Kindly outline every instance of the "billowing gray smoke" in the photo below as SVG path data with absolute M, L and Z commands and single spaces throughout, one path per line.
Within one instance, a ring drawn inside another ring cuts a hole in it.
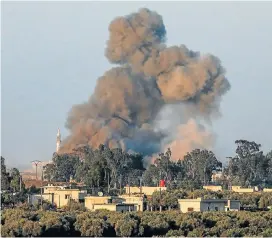
M 219 59 L 211 55 L 205 55 L 189 50 L 185 45 L 168 47 L 164 44 L 166 37 L 166 30 L 161 16 L 147 9 L 141 9 L 137 12 L 124 17 L 119 17 L 112 21 L 109 27 L 109 37 L 105 54 L 111 63 L 121 65 L 111 69 L 99 78 L 94 93 L 86 103 L 81 105 L 75 105 L 70 112 L 67 122 L 67 126 L 71 134 L 64 142 L 61 148 L 61 152 L 69 152 L 74 148 L 81 145 L 88 144 L 94 148 L 103 143 L 111 148 L 118 147 L 128 151 L 134 151 L 142 153 L 147 156 L 157 153 L 169 146 L 173 149 L 174 160 L 181 158 L 183 154 L 196 147 L 208 147 L 212 145 L 213 139 L 211 134 L 206 131 L 201 120 L 205 119 L 210 121 L 213 115 L 219 114 L 220 97 L 231 87 L 224 75 L 225 71 L 222 67 Z M 172 110 L 171 116 L 167 116 L 167 111 Z

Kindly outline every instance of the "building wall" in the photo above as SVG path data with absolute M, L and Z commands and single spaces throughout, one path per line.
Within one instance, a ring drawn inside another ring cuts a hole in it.
M 112 196 L 105 196 L 101 197 L 95 196 L 87 196 L 89 197 L 85 197 L 85 207 L 88 209 L 92 210 L 94 209 L 94 205 L 97 204 L 106 204 L 108 203 L 108 199 L 112 198 L 110 197 Z
M 38 205 L 36 204 L 40 203 L 41 197 L 44 200 L 51 202 L 52 200 L 52 195 L 50 194 L 43 194 L 42 196 L 39 194 L 32 194 L 34 195 L 30 195 L 30 201 L 29 199 L 30 204 L 34 205 Z
M 225 201 L 215 202 L 208 202 L 202 201 L 200 207 L 200 211 L 205 212 L 203 211 L 225 211 L 225 206 L 227 206 L 227 203 Z M 217 207 L 217 210 L 216 209 Z
M 144 200 L 143 196 L 135 196 L 121 195 L 123 196 L 119 196 L 124 199 L 124 204 L 128 203 L 129 204 L 135 204 L 135 210 L 138 211 L 143 211 L 144 209 Z
M 199 199 L 180 199 L 178 200 L 180 209 L 182 213 L 186 213 L 188 212 L 188 208 L 192 208 L 194 212 L 195 211 L 201 211 L 200 208 L 201 200 Z
M 241 186 L 232 186 L 232 191 L 242 193 L 249 193 L 254 192 L 254 188 L 241 188 Z
M 72 199 L 76 201 L 79 201 L 79 199 L 84 198 L 87 194 L 87 192 L 85 191 L 81 191 L 78 189 L 57 189 L 53 187 L 52 189 L 46 189 L 47 193 L 43 193 L 42 196 L 40 194 L 34 195 L 31 196 L 31 204 L 37 203 L 39 198 L 40 200 L 41 198 L 55 204 L 58 207 L 62 207 L 67 205 L 70 199 Z
M 203 189 L 214 191 L 222 191 L 222 186 L 219 186 L 209 185 L 207 186 L 203 186 Z
M 133 205 L 121 204 L 94 204 L 93 206 L 93 210 L 105 209 L 111 211 L 116 211 L 120 212 L 125 211 L 123 212 L 128 211 L 132 211 L 134 210 L 134 206 Z
M 60 186 L 47 186 L 43 187 L 43 193 L 52 193 L 59 189 L 63 189 L 66 187 Z
M 166 187 L 149 187 L 143 186 L 142 189 L 142 193 L 146 195 L 150 196 L 156 191 L 160 191 L 161 188 L 161 191 L 163 191 L 167 189 Z M 126 190 L 126 194 L 129 194 L 130 191 L 130 194 L 134 194 L 135 193 L 139 194 L 141 191 L 140 187 L 130 187 L 126 186 L 125 188 Z
M 87 192 L 83 192 L 78 189 L 60 189 L 55 191 L 54 192 L 54 202 L 57 206 L 58 207 L 62 207 L 67 205 L 69 201 L 70 200 L 72 199 L 76 201 L 79 201 L 79 199 L 84 199 L 85 196 L 87 196 Z
M 230 210 L 235 210 L 239 211 L 240 209 L 240 201 L 230 200 L 229 201 L 229 206 Z
M 221 199 L 223 200 L 217 199 L 206 199 L 206 200 L 199 198 L 195 199 L 179 199 L 178 201 L 180 208 L 181 212 L 186 213 L 192 211 L 196 212 L 213 211 L 227 211 L 227 207 L 230 210 L 240 210 L 240 201 L 235 200 L 231 200 Z M 187 209 L 190 208 L 190 210 Z
M 116 211 L 120 212 L 125 211 L 123 212 L 128 211 L 135 211 L 136 210 L 134 205 L 129 204 L 131 205 L 125 204 L 118 204 L 116 207 Z

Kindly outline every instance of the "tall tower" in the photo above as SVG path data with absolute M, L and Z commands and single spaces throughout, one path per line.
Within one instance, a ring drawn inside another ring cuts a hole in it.
M 61 143 L 61 138 L 60 129 L 58 128 L 57 136 L 56 145 L 56 153 L 58 153 Z

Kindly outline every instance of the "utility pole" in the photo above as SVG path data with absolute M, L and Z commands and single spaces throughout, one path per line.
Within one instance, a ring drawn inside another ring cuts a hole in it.
M 22 178 L 20 174 L 20 193 L 22 190 Z
M 120 196 L 122 192 L 122 175 L 120 175 Z
M 24 172 L 19 172 L 20 176 L 20 193 L 22 190 L 22 174 L 24 174 Z
M 161 201 L 162 197 L 161 196 L 161 186 L 160 188 L 160 212 L 162 212 L 162 208 Z
M 108 196 L 110 192 L 110 173 L 108 171 Z
M 204 187 L 206 184 L 206 166 L 205 164 L 204 171 Z
M 228 181 L 228 189 L 231 190 L 232 190 L 232 185 L 231 181 L 232 177 L 232 160 L 231 162 L 232 157 L 226 157 L 229 159 L 228 168 L 228 178 L 229 176 Z
M 130 196 L 130 177 L 128 177 L 128 181 L 129 191 L 129 198 Z
M 43 174 L 44 166 L 42 166 L 42 170 L 41 181 L 41 189 L 40 187 L 41 195 L 41 210 L 43 209 L 42 205 L 43 207 L 43 198 L 42 193 L 43 195 L 42 191 L 43 193 L 42 189 L 43 185 Z
M 37 169 L 38 165 L 42 162 L 38 160 L 33 160 L 35 161 L 31 161 L 32 164 L 33 162 L 36 167 L 36 180 L 38 180 L 37 175 Z
M 140 196 L 142 196 L 142 177 L 140 177 Z
M 160 200 L 159 204 L 160 202 L 160 208 L 159 206 L 160 213 L 162 211 L 162 207 L 161 202 L 162 199 L 161 194 L 161 187 L 159 183 L 160 195 Z M 161 170 L 160 173 L 160 182 L 162 179 L 161 174 Z

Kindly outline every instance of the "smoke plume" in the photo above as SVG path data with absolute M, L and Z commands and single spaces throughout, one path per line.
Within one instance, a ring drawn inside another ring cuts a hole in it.
M 145 9 L 140 9 L 137 13 L 133 13 L 127 16 L 115 18 L 109 25 L 109 35 L 105 55 L 111 63 L 120 65 L 107 71 L 103 76 L 98 79 L 94 93 L 86 103 L 73 106 L 69 114 L 66 124 L 71 133 L 62 144 L 61 152 L 69 152 L 78 146 L 87 144 L 96 149 L 101 143 L 113 148 L 121 148 L 127 151 L 133 151 L 142 153 L 146 156 L 150 156 L 169 147 L 173 150 L 173 159 L 181 159 L 184 154 L 194 148 L 207 148 L 213 146 L 214 140 L 212 133 L 207 130 L 205 125 L 209 124 L 215 115 L 220 115 L 219 107 L 221 98 L 231 87 L 224 75 L 225 71 L 219 59 L 212 55 L 202 55 L 198 52 L 191 51 L 185 45 L 167 47 L 165 43 L 166 39 L 166 30 L 161 16 L 155 12 Z

